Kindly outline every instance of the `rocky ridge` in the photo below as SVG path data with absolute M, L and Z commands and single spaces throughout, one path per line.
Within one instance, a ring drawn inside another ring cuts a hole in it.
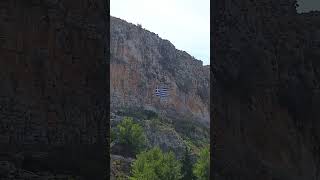
M 168 40 L 164 40 L 154 33 L 148 31 L 139 26 L 134 25 L 118 18 L 111 17 L 111 31 L 110 52 L 111 58 L 110 62 L 111 109 L 117 109 L 127 107 L 141 107 L 168 115 L 187 114 L 204 123 L 209 124 L 209 68 L 202 65 L 202 61 L 197 60 L 185 52 L 176 49 Z M 167 102 L 162 102 L 154 94 L 156 87 L 163 84 L 170 88 L 170 97 Z

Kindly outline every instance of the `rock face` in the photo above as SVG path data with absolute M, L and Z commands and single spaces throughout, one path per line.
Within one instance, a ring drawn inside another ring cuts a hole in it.
M 162 39 L 155 34 L 146 30 L 141 27 L 131 24 L 117 18 L 111 17 L 111 37 L 110 48 L 111 62 L 110 67 L 111 109 L 117 109 L 127 107 L 135 107 L 140 106 L 146 109 L 153 110 L 161 113 L 174 115 L 181 114 L 187 114 L 191 115 L 200 121 L 207 124 L 209 123 L 209 67 L 204 67 L 201 61 L 195 59 L 185 52 L 178 50 L 168 41 Z M 170 96 L 167 102 L 162 102 L 155 94 L 156 87 L 163 84 L 171 90 L 169 92 Z
M 209 137 L 209 66 L 203 66 L 201 61 L 195 59 L 185 52 L 178 50 L 168 41 L 162 39 L 157 35 L 144 29 L 140 26 L 136 26 L 118 18 L 111 17 L 110 48 L 110 83 L 111 117 L 110 121 L 111 129 L 117 131 L 117 124 L 121 122 L 125 116 L 133 117 L 134 122 L 139 124 L 143 129 L 147 139 L 146 145 L 147 149 L 158 146 L 165 152 L 171 151 L 175 153 L 177 159 L 181 159 L 184 154 L 186 145 L 192 149 L 192 160 L 194 161 L 198 151 L 204 144 L 208 144 Z M 111 146 L 112 159 L 118 158 L 118 163 L 113 159 L 111 170 L 112 171 L 111 178 L 115 179 L 128 176 L 131 169 L 126 167 L 129 162 L 125 159 L 129 157 L 135 158 L 135 155 L 126 155 L 123 150 L 124 148 L 114 140 Z M 155 89 L 160 86 L 169 87 L 169 96 L 165 101 L 161 101 L 155 94 Z
M 220 179 L 268 180 L 273 179 L 290 180 L 301 179 L 308 180 L 319 179 L 320 146 L 320 113 L 319 109 L 320 101 L 320 66 L 319 62 L 320 54 L 320 17 L 319 12 L 314 12 L 302 14 L 296 14 L 295 0 L 244 0 L 240 2 L 229 0 L 224 1 L 215 1 L 215 8 L 213 12 L 215 16 L 213 33 L 214 44 L 213 48 L 215 58 L 213 67 L 214 80 L 213 93 L 213 129 L 215 141 L 213 165 L 215 172 Z
M 108 27 L 107 2 L 100 0 L 82 0 L 78 1 L 70 0 L 63 1 L 49 0 L 34 0 L 30 1 L 18 0 L 14 1 L 4 0 L 0 2 L 0 112 L 0 150 L 15 153 L 26 150 L 25 145 L 30 152 L 41 151 L 48 152 L 52 146 L 63 147 L 75 144 L 88 146 L 101 144 L 104 148 L 108 119 L 106 115 L 108 105 L 106 101 L 108 93 L 107 72 L 108 67 L 106 58 L 108 46 L 107 31 Z M 75 164 L 76 154 L 72 159 L 69 153 L 56 159 Z M 104 161 L 104 154 L 100 153 L 101 157 L 100 163 Z M 106 167 L 107 161 L 99 165 Z M 106 151 L 101 149 L 102 153 Z
M 128 177 L 130 174 L 131 164 L 133 161 L 134 160 L 130 158 L 126 158 L 118 155 L 110 155 L 110 163 L 112 168 L 111 169 L 110 176 L 110 180 L 124 179 L 128 179 Z
M 150 121 L 144 121 L 144 127 L 150 148 L 155 147 L 160 147 L 164 152 L 173 151 L 178 159 L 182 159 L 183 153 L 186 145 L 185 145 L 183 140 L 179 133 L 177 133 L 173 127 L 163 125 L 149 120 Z

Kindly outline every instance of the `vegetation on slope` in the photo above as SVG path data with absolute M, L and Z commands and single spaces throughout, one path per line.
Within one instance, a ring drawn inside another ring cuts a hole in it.
M 135 149 L 129 156 L 122 151 L 112 150 L 118 155 L 135 158 L 131 164 L 131 169 L 124 173 L 120 172 L 121 176 L 117 176 L 117 180 L 121 177 L 125 179 L 146 179 L 150 180 L 155 179 L 171 179 L 169 178 L 186 180 L 197 179 L 208 179 L 209 157 L 209 129 L 195 122 L 191 119 L 169 119 L 165 117 L 161 117 L 155 112 L 143 110 L 137 110 L 133 111 L 127 109 L 117 113 L 118 117 L 123 117 L 123 120 L 118 120 L 117 124 L 113 126 L 112 131 L 113 143 L 117 144 L 117 146 L 124 146 L 126 143 L 126 147 L 121 149 L 130 149 L 128 147 Z M 169 167 L 175 170 L 174 174 L 171 174 L 165 170 Z
M 199 156 L 195 165 L 193 171 L 198 180 L 207 180 L 209 176 L 210 172 L 210 152 L 209 147 L 204 147 L 200 152 Z
M 173 152 L 165 153 L 160 149 L 160 148 L 156 147 L 148 151 L 143 152 L 137 155 L 137 159 L 133 162 L 132 167 L 132 175 L 129 180 L 164 180 L 162 179 L 171 180 L 178 180 L 182 178 L 181 173 L 181 164 L 178 160 L 177 161 Z
M 127 156 L 128 155 L 133 155 L 138 153 L 143 150 L 144 150 L 146 143 L 146 139 L 143 128 L 138 124 L 134 122 L 132 118 L 130 117 L 125 117 L 120 124 L 117 125 L 116 133 L 114 130 L 112 135 L 121 146 L 123 146 L 126 151 Z

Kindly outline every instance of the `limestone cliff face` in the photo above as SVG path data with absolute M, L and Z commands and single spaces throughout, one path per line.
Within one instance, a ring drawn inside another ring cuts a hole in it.
M 239 2 L 227 0 L 215 2 L 214 43 L 213 49 L 215 58 L 213 71 L 215 79 L 213 89 L 214 114 L 213 129 L 216 146 L 213 151 L 215 155 L 213 168 L 221 179 L 237 179 L 253 180 L 276 179 L 287 180 L 302 179 L 320 179 L 319 169 L 320 115 L 319 107 L 320 101 L 320 66 L 319 61 L 320 23 L 320 17 L 318 12 L 302 14 L 296 14 L 295 1 L 291 0 L 264 0 L 260 1 L 246 0 Z
M 141 107 L 159 112 L 172 115 L 179 114 L 192 115 L 202 122 L 209 123 L 209 68 L 203 66 L 201 61 L 195 59 L 185 52 L 178 50 L 168 41 L 162 39 L 155 34 L 135 25 L 126 22 L 117 18 L 111 17 L 111 40 L 110 44 L 111 60 L 110 66 L 111 108 L 116 109 L 120 107 Z M 167 102 L 160 101 L 159 97 L 155 96 L 155 88 L 162 84 L 170 88 L 169 95 Z
M 107 127 L 109 122 L 106 116 L 108 107 L 107 101 L 108 89 L 107 71 L 108 67 L 106 54 L 108 47 L 108 26 L 107 1 L 97 0 L 68 0 L 64 1 L 52 0 L 34 0 L 30 1 L 18 0 L 14 1 L 8 0 L 1 0 L 0 5 L 0 116 L 0 161 L 10 161 L 18 155 L 23 157 L 17 160 L 15 166 L 37 173 L 39 171 L 53 171 L 59 173 L 70 170 L 81 176 L 89 176 L 89 179 L 101 179 L 105 174 L 105 170 L 107 165 L 104 152 Z M 96 172 L 85 172 L 77 168 L 86 168 L 95 164 L 103 170 L 93 168 Z M 100 149 L 103 153 L 99 153 L 99 147 L 94 146 L 101 143 Z M 89 165 L 88 158 L 93 164 Z M 92 155 L 97 157 L 95 161 Z
M 105 3 L 101 1 L 83 1 L 75 3 L 71 1 L 60 2 L 56 1 L 39 1 L 25 2 L 20 0 L 15 2 L 7 1 L 1 2 L 1 9 L 0 42 L 0 86 L 0 113 L 1 125 L 0 143 L 24 143 L 28 144 L 41 143 L 48 144 L 81 143 L 88 144 L 95 143 L 97 138 L 102 135 L 98 135 L 94 115 L 103 114 L 102 110 L 106 105 L 106 93 L 107 85 L 100 85 L 107 82 L 106 72 L 107 66 L 105 54 L 107 48 L 105 28 L 109 28 L 106 24 Z M 90 12 L 90 16 L 85 14 Z

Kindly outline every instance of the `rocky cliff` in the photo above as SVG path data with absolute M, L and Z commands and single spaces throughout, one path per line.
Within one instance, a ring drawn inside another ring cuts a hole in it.
M 107 127 L 108 127 L 107 108 L 108 83 L 107 74 L 108 67 L 107 62 L 108 36 L 108 7 L 107 1 L 95 0 L 66 1 L 50 0 L 34 0 L 30 1 L 18 0 L 2 0 L 0 4 L 0 110 L 0 163 L 7 167 L 14 161 L 13 167 L 33 172 L 34 176 L 40 177 L 38 172 L 49 171 L 53 173 L 72 174 L 79 175 L 88 179 L 100 179 L 106 175 L 105 170 L 108 163 L 105 154 Z M 89 170 L 86 166 L 97 167 Z M 14 176 L 9 178 L 27 178 Z M 5 177 L 2 173 L 0 177 Z
M 159 36 L 140 27 L 111 16 L 111 31 L 110 52 L 111 58 L 110 67 L 111 109 L 117 109 L 127 107 L 140 107 L 168 115 L 175 115 L 180 114 L 192 116 L 199 121 L 209 125 L 209 66 L 203 66 L 201 61 L 197 60 L 185 52 L 178 50 L 167 40 L 162 40 Z M 156 87 L 162 85 L 168 87 L 170 95 L 166 102 L 162 102 L 155 94 Z
M 187 145 L 192 151 L 192 160 L 195 161 L 196 155 L 202 146 L 209 143 L 209 66 L 203 66 L 201 61 L 197 60 L 185 52 L 176 49 L 168 40 L 164 40 L 154 33 L 115 17 L 111 17 L 110 48 L 110 83 L 111 119 L 110 121 L 111 131 L 117 131 L 117 125 L 123 120 L 125 116 L 133 117 L 134 122 L 141 126 L 146 136 L 146 149 L 158 146 L 164 151 L 173 151 L 177 159 L 182 160 Z M 111 179 L 116 179 L 122 177 L 130 176 L 130 164 L 137 156 L 126 154 L 123 146 L 113 140 L 111 148 Z M 169 96 L 165 100 L 161 100 L 155 93 L 155 89 L 160 86 L 168 87 Z
M 249 0 L 237 1 L 227 0 L 215 2 L 214 15 L 213 45 L 214 57 L 213 72 L 214 76 L 213 97 L 213 129 L 215 143 L 213 165 L 217 179 L 268 180 L 272 179 L 291 180 L 311 180 L 320 178 L 319 170 L 320 154 L 319 147 L 320 141 L 320 111 L 318 110 L 320 102 L 320 66 L 319 62 L 320 54 L 320 19 L 319 12 L 313 12 L 301 14 L 296 13 L 296 2 L 292 0 Z

